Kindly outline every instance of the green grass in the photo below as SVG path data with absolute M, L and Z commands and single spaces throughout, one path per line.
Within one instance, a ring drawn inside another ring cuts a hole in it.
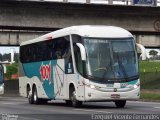
M 160 62 L 158 61 L 140 61 L 139 64 L 140 74 L 141 88 L 144 89 L 160 89 Z
M 150 72 L 160 72 L 160 61 L 140 61 L 139 64 L 140 73 L 147 72 L 147 73 Z
M 139 64 L 140 79 L 141 85 L 141 89 L 144 89 L 144 91 L 141 91 L 141 95 L 140 97 L 141 99 L 154 100 L 160 100 L 160 93 L 158 92 L 154 92 L 154 90 L 158 90 L 159 92 L 160 88 L 160 61 L 140 61 Z
M 160 100 L 160 94 L 156 93 L 141 93 L 141 97 L 139 98 L 143 99 L 154 100 Z

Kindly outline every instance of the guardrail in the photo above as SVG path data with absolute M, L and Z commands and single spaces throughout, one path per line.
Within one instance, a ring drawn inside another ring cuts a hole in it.
M 19 80 L 18 79 L 16 80 L 5 80 L 4 83 L 5 87 L 4 85 L 4 96 L 18 96 L 19 94 Z
M 66 2 L 64 3 L 71 2 L 79 3 L 94 4 L 102 4 L 117 5 L 137 5 L 142 6 L 140 5 L 145 6 L 143 5 L 150 6 L 160 6 L 160 0 L 40 0 L 39 1 L 43 1 L 58 2 Z M 34 1 L 38 1 L 38 0 L 31 0 Z
M 100 4 L 115 5 L 129 5 L 134 6 L 134 5 L 138 6 L 136 5 L 141 6 L 160 6 L 160 0 L 14 0 L 16 1 L 29 1 L 44 2 L 56 2 L 71 3 L 75 3 L 90 4 Z M 9 0 L 12 1 L 13 1 L 13 0 Z

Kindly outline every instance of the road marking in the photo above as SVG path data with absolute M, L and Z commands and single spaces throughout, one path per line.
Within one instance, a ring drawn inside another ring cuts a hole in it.
M 160 109 L 160 107 L 155 107 L 153 108 Z
M 31 118 L 27 117 L 17 117 L 20 118 L 22 120 L 43 120 L 41 119 Z
M 18 103 L 2 103 L 0 104 L 9 105 L 18 105 Z
M 126 102 L 135 103 L 135 102 L 141 104 L 141 103 L 145 104 L 149 104 L 147 103 L 152 104 L 160 104 L 160 103 L 156 102 L 151 102 L 139 101 L 128 101 Z
M 81 111 L 90 112 L 94 112 L 97 113 L 95 112 L 102 113 L 111 113 L 113 112 L 102 111 L 92 110 L 80 109 L 72 109 L 74 110 Z

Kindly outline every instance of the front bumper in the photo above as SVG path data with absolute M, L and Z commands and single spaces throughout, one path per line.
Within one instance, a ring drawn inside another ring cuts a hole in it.
M 0 87 L 0 95 L 3 95 L 4 93 L 4 84 L 1 84 Z
M 138 100 L 140 97 L 140 87 L 137 88 L 130 91 L 124 92 L 108 92 L 102 91 L 95 89 L 89 88 L 91 87 L 86 87 L 85 90 L 86 90 L 85 95 L 85 101 L 108 101 L 123 100 Z

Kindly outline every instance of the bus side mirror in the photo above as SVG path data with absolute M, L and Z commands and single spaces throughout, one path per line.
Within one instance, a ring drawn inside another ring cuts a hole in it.
M 3 65 L 3 70 L 5 75 L 7 72 L 6 67 L 7 66 Z
M 139 59 L 141 55 L 142 59 L 142 60 L 146 60 L 147 59 L 147 55 L 145 47 L 143 45 L 136 43 L 137 49 L 138 54 L 137 52 L 138 56 Z
M 77 43 L 75 44 L 79 47 L 81 55 L 81 59 L 84 61 L 86 61 L 86 52 L 84 47 L 81 43 Z

